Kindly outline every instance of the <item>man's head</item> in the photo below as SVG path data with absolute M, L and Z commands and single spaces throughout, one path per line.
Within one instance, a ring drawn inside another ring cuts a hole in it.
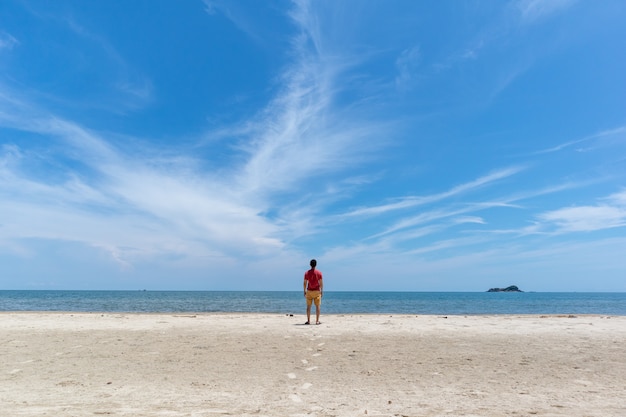
M 310 266 L 313 268 L 315 268 L 317 264 L 317 261 L 314 259 L 313 258 L 310 262 Z

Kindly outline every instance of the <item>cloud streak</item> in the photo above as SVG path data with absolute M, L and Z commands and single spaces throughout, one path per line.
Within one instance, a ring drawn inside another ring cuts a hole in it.
M 0 51 L 5 50 L 9 50 L 13 49 L 16 45 L 20 45 L 19 44 L 18 40 L 6 32 L 0 31 Z
M 511 167 L 494 172 L 470 182 L 456 186 L 444 192 L 428 196 L 418 197 L 407 197 L 393 203 L 370 207 L 360 208 L 344 214 L 343 217 L 370 216 L 383 214 L 392 211 L 401 210 L 427 204 L 433 203 L 489 185 L 497 181 L 516 174 L 525 168 L 519 167 Z
M 416 46 L 402 51 L 402 52 L 396 61 L 397 73 L 395 81 L 397 88 L 402 91 L 410 89 L 420 62 L 420 48 Z
M 338 79 L 354 64 L 349 58 L 343 59 L 327 55 L 319 24 L 306 2 L 297 2 L 291 15 L 300 29 L 292 43 L 295 59 L 292 65 L 286 69 L 282 77 L 282 87 L 279 93 L 249 126 L 245 136 L 247 140 L 242 148 L 249 156 L 238 178 L 239 185 L 248 192 L 268 193 L 294 190 L 304 183 L 319 179 L 329 174 L 347 170 L 362 163 L 371 157 L 373 151 L 385 146 L 387 133 L 385 125 L 368 119 L 358 108 L 342 108 L 335 105 L 336 97 L 343 91 Z
M 544 213 L 539 216 L 539 220 L 544 222 L 543 227 L 552 229 L 553 227 L 556 233 L 589 232 L 626 226 L 626 191 L 622 191 L 605 198 L 605 203 L 589 206 L 568 207 Z
M 573 5 L 577 0 L 521 0 L 517 2 L 517 6 L 520 12 L 523 24 L 529 24 L 534 23 L 564 11 Z
M 578 144 L 592 141 L 605 139 L 610 137 L 622 135 L 626 133 L 626 126 L 621 126 L 616 128 L 601 131 L 597 133 L 578 139 L 562 143 L 553 147 L 545 149 L 535 152 L 535 154 L 544 154 L 556 152 L 566 149 Z

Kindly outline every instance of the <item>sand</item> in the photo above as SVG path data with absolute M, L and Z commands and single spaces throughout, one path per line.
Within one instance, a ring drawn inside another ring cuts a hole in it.
M 244 314 L 152 314 L 30 313 L 0 313 L 0 416 L 202 416 L 513 416 L 626 417 L 626 317 L 588 316 L 460 316 L 322 315 L 323 325 L 303 325 L 303 316 Z

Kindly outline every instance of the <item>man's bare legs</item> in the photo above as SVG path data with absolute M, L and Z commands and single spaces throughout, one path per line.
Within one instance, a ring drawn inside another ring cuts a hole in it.
M 316 305 L 316 324 L 320 324 L 320 313 L 321 307 Z M 307 324 L 310 323 L 311 309 L 312 306 L 311 305 L 307 305 L 306 311 L 307 319 Z

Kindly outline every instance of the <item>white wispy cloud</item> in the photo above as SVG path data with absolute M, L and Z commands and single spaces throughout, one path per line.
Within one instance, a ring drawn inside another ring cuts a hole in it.
M 128 267 L 138 258 L 176 253 L 186 256 L 256 256 L 284 251 L 287 242 L 311 232 L 314 218 L 324 209 L 323 202 L 341 198 L 338 191 L 315 197 L 316 205 L 310 204 L 312 193 L 297 197 L 302 188 L 327 174 L 345 170 L 366 160 L 370 152 L 385 144 L 386 130 L 361 116 L 358 109 L 340 109 L 334 106 L 334 97 L 340 89 L 338 78 L 351 63 L 331 59 L 310 44 L 323 42 L 312 10 L 304 2 L 295 4 L 294 14 L 302 32 L 293 40 L 294 62 L 283 72 L 284 87 L 253 120 L 245 121 L 237 129 L 219 128 L 218 135 L 239 139 L 238 156 L 228 170 L 212 171 L 201 161 L 187 155 L 174 155 L 168 160 L 147 144 L 145 148 L 115 145 L 108 134 L 94 131 L 32 103 L 18 93 L 5 90 L 0 103 L 0 127 L 48 137 L 51 144 L 41 162 L 58 156 L 71 162 L 60 167 L 54 179 L 34 175 L 32 155 L 17 145 L 4 145 L 0 167 L 0 193 L 11 196 L 11 203 L 0 208 L 1 218 L 12 219 L 13 227 L 0 230 L 3 239 L 55 239 L 77 242 L 104 250 L 120 265 Z M 372 180 L 367 176 L 351 176 L 343 183 L 335 181 L 332 188 L 354 187 Z M 134 86 L 122 84 L 121 88 L 135 95 L 151 95 L 150 88 L 135 90 Z M 74 29 L 87 37 L 93 37 L 78 26 Z M 289 198 L 275 197 L 286 193 Z
M 474 202 L 439 204 L 437 208 L 422 210 L 417 214 L 406 216 L 393 220 L 391 224 L 380 231 L 366 237 L 350 246 L 344 246 L 330 252 L 336 257 L 343 253 L 355 255 L 366 254 L 368 250 L 372 253 L 394 252 L 408 256 L 422 254 L 435 253 L 456 247 L 465 247 L 475 245 L 488 245 L 501 240 L 501 235 L 511 235 L 515 239 L 537 235 L 554 235 L 554 225 L 550 226 L 550 222 L 558 219 L 558 212 L 544 218 L 540 215 L 533 217 L 533 211 L 519 204 L 523 201 L 591 185 L 593 182 L 568 182 L 534 190 L 522 191 L 507 196 L 505 191 L 499 191 L 503 195 L 497 196 L 497 190 L 492 201 Z M 517 172 L 517 167 L 511 171 L 505 170 L 499 171 L 441 193 L 429 197 L 437 197 L 432 200 L 438 202 L 444 201 L 445 197 L 453 197 L 461 190 L 470 193 L 481 188 L 475 187 Z M 477 213 L 495 209 L 515 209 L 522 216 L 512 216 L 510 220 L 511 224 L 532 222 L 531 224 L 512 228 L 507 230 L 489 227 L 488 216 L 478 216 Z M 379 215 L 390 214 L 396 210 L 409 209 L 414 202 L 402 200 L 403 204 L 382 206 L 368 215 Z M 626 199 L 623 193 L 617 193 L 604 200 L 615 206 Z M 436 240 L 442 236 L 450 236 L 449 232 L 452 228 L 456 228 L 452 238 Z M 394 217 L 384 217 L 387 222 Z M 426 198 L 429 203 L 432 198 Z M 562 217 L 568 213 L 561 213 Z M 341 217 L 346 220 L 351 218 Z
M 19 42 L 15 37 L 5 32 L 1 31 L 0 31 L 0 51 L 3 50 L 10 50 L 20 43 Z
M 219 14 L 229 20 L 234 26 L 237 29 L 247 36 L 249 39 L 258 44 L 267 46 L 270 42 L 266 39 L 268 26 L 263 25 L 259 25 L 257 18 L 245 2 L 217 0 L 204 0 L 205 10 L 209 15 L 214 15 Z
M 565 142 L 552 147 L 535 152 L 535 154 L 543 154 L 557 152 L 572 147 L 572 146 L 591 141 L 604 139 L 615 136 L 623 136 L 626 132 L 626 126 L 621 126 L 619 127 L 605 130 L 586 136 L 582 138 Z
M 11 204 L 2 204 L 3 218 L 14 220 L 14 238 L 35 237 L 76 241 L 103 248 L 116 248 L 116 258 L 121 258 L 121 253 L 135 251 L 123 249 L 142 247 L 144 251 L 153 253 L 172 248 L 163 242 L 178 241 L 179 249 L 189 246 L 183 242 L 193 242 L 196 252 L 204 246 L 209 250 L 227 255 L 235 250 L 254 254 L 267 248 L 280 249 L 283 244 L 272 236 L 276 228 L 258 214 L 258 209 L 245 203 L 245 197 L 229 188 L 229 181 L 217 180 L 199 172 L 190 173 L 187 164 L 169 163 L 165 172 L 159 162 L 146 158 L 146 152 L 140 159 L 113 146 L 100 136 L 73 123 L 56 117 L 33 117 L 32 113 L 29 117 L 12 117 L 12 127 L 59 139 L 64 146 L 59 146 L 65 158 L 69 157 L 89 167 L 89 174 L 65 167 L 66 173 L 56 173 L 66 180 L 52 181 L 44 177 L 31 177 L 28 164 L 33 163 L 17 145 L 4 145 L 0 165 L 0 193 L 11 196 Z M 1 233 L 10 233 L 5 226 Z
M 523 191 L 519 191 L 503 197 L 500 201 L 506 204 L 513 204 L 521 201 L 528 200 L 538 197 L 574 189 L 586 187 L 595 184 L 602 179 L 590 179 L 592 180 L 578 181 L 576 182 L 572 181 L 568 181 L 561 183 L 540 188 Z
M 613 205 L 626 208 L 626 190 L 622 190 L 622 191 L 612 194 L 605 199 L 607 203 Z
M 524 48 L 509 48 L 510 43 L 519 43 L 524 46 L 527 42 L 526 36 L 532 24 L 543 22 L 566 11 L 574 4 L 577 0 L 518 0 L 520 1 L 487 3 L 488 7 L 493 14 L 493 18 L 483 25 L 463 37 L 456 48 L 442 59 L 434 63 L 432 67 L 436 73 L 445 73 L 454 68 L 467 68 L 471 71 L 479 61 L 491 65 L 497 61 L 497 69 L 491 72 L 490 81 L 483 84 L 481 94 L 476 96 L 475 101 L 479 102 L 488 98 L 486 105 L 492 102 L 532 68 L 541 57 L 547 54 L 557 45 L 561 46 L 567 40 L 563 38 L 550 39 L 529 51 Z M 485 6 L 479 4 L 474 7 L 479 10 Z M 470 83 L 476 82 L 470 79 Z
M 468 223 L 481 224 L 486 224 L 485 220 L 483 218 L 476 216 L 461 216 L 457 218 L 454 218 L 452 222 L 455 224 L 464 224 Z
M 357 107 L 341 108 L 335 105 L 336 96 L 342 91 L 341 76 L 354 64 L 349 57 L 345 59 L 325 54 L 323 34 L 319 27 L 319 23 L 308 2 L 297 2 L 291 15 L 300 29 L 292 44 L 295 58 L 293 64 L 284 71 L 281 91 L 249 126 L 245 136 L 249 139 L 242 148 L 250 155 L 238 179 L 243 189 L 269 192 L 292 189 L 302 181 L 319 178 L 329 173 L 345 170 L 363 162 L 375 150 L 386 144 L 387 131 L 385 126 L 367 118 Z
M 593 231 L 611 228 L 626 226 L 626 209 L 617 207 L 607 206 L 582 206 L 576 207 L 564 208 L 542 214 L 539 218 L 548 223 L 554 224 L 557 228 L 557 232 L 574 232 Z
M 434 242 L 430 244 L 407 251 L 407 254 L 411 254 L 413 255 L 430 253 L 449 249 L 454 248 L 476 245 L 482 243 L 486 240 L 484 237 L 462 237 L 458 238 L 448 239 Z
M 106 37 L 92 30 L 70 13 L 60 13 L 41 16 L 42 19 L 53 19 L 68 29 L 88 46 L 71 51 L 67 56 L 85 57 L 84 60 L 91 66 L 89 70 L 101 77 L 100 87 L 104 85 L 104 89 L 94 89 L 97 94 L 91 95 L 89 91 L 84 93 L 80 100 L 74 99 L 73 105 L 77 102 L 84 107 L 101 108 L 114 113 L 123 114 L 128 111 L 134 111 L 144 108 L 155 100 L 155 90 L 152 80 L 146 75 L 131 64 L 130 60 L 124 57 L 113 43 Z M 58 101 L 68 101 L 56 96 L 48 98 Z
M 480 177 L 473 181 L 456 186 L 444 192 L 427 196 L 420 196 L 406 197 L 392 203 L 370 207 L 359 208 L 342 215 L 345 217 L 366 216 L 383 214 L 392 211 L 400 210 L 436 202 L 489 185 L 497 181 L 513 175 L 523 170 L 525 168 L 517 165 L 493 172 L 484 176 Z
M 604 203 L 590 206 L 585 206 L 567 207 L 547 212 L 540 215 L 539 220 L 543 222 L 542 227 L 555 228 L 557 233 L 580 232 L 588 232 L 626 226 L 626 191 L 622 191 L 606 198 Z
M 519 0 L 516 5 L 520 12 L 523 23 L 533 23 L 561 12 L 572 6 L 577 0 Z
M 395 65 L 396 63 L 397 74 L 395 79 L 396 87 L 400 90 L 410 89 L 420 63 L 421 55 L 419 46 L 414 47 L 403 50 L 400 55 L 396 60 Z
M 417 226 L 452 218 L 456 219 L 463 218 L 462 216 L 468 213 L 472 213 L 493 208 L 500 208 L 504 206 L 510 207 L 499 202 L 485 202 L 478 204 L 465 204 L 460 207 L 448 207 L 424 211 L 416 215 L 404 217 L 382 231 L 370 237 L 370 239 L 377 238 L 391 234 L 395 234 L 399 231 L 413 228 Z M 475 221 L 479 218 L 473 217 L 474 221 L 462 221 L 461 223 L 485 223 L 482 219 L 479 221 Z M 446 227 L 460 223 L 453 220 Z

